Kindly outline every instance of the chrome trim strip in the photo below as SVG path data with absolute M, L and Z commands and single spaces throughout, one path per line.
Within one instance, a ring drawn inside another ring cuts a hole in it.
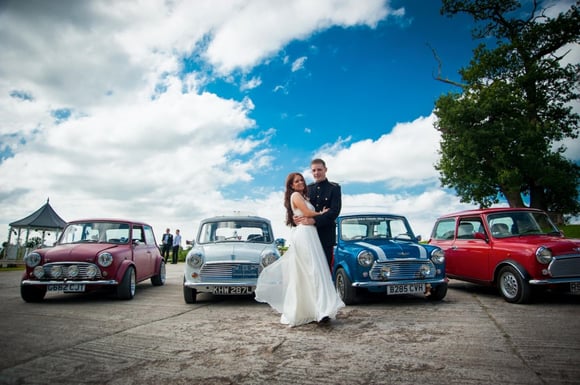
M 27 285 L 42 286 L 57 284 L 74 284 L 97 285 L 118 285 L 119 283 L 115 280 L 105 280 L 91 281 L 83 280 L 77 281 L 73 280 L 61 281 L 44 281 L 28 280 L 24 280 L 20 283 L 23 285 Z
M 256 281 L 248 282 L 228 282 L 230 283 L 224 282 L 191 282 L 185 281 L 184 284 L 185 287 L 195 288 L 200 287 L 252 287 L 256 287 Z
M 406 284 L 441 284 L 447 282 L 446 278 L 441 278 L 439 279 L 431 279 L 412 281 L 383 281 L 361 282 L 356 282 L 352 283 L 352 287 L 359 287 L 363 288 L 372 287 L 377 287 L 397 285 Z
M 580 282 L 580 277 L 575 277 L 577 278 L 550 278 L 542 280 L 538 279 L 535 279 L 529 280 L 529 284 L 534 285 L 543 285 L 556 284 L 569 283 Z

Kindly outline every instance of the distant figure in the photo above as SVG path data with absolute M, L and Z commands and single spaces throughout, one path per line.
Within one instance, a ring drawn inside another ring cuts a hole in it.
M 176 228 L 175 232 L 175 236 L 173 237 L 172 250 L 172 264 L 176 264 L 178 260 L 179 251 L 181 243 L 181 239 L 180 230 Z
M 170 232 L 170 228 L 167 228 L 165 234 L 163 234 L 162 243 L 162 256 L 166 264 L 168 260 L 170 252 L 173 246 L 173 236 Z

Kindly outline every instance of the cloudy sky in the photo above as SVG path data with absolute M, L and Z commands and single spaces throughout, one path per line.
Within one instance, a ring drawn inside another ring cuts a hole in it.
M 286 174 L 300 170 L 310 182 L 309 162 L 314 156 L 326 159 L 329 179 L 342 184 L 344 212 L 377 210 L 407 215 L 415 231 L 427 238 L 436 216 L 473 206 L 460 204 L 453 191 L 442 189 L 433 166 L 437 159 L 439 137 L 434 127 L 433 103 L 443 93 L 456 90 L 434 79 L 439 69 L 432 48 L 441 60 L 443 76 L 459 81 L 457 70 L 469 63 L 475 43 L 471 38 L 472 20 L 465 16 L 450 18 L 439 15 L 440 1 L 417 0 L 142 0 L 130 1 L 98 0 L 0 0 L 0 239 L 7 239 L 9 223 L 29 215 L 48 201 L 64 220 L 92 217 L 116 217 L 143 220 L 153 225 L 158 239 L 166 227 L 181 229 L 185 239 L 191 239 L 201 218 L 240 210 L 271 218 L 276 237 L 287 238 L 282 198 Z M 579 141 L 569 143 L 569 158 L 580 162 Z M 552 12 L 567 9 L 574 0 L 553 2 Z M 578 47 L 574 47 L 569 60 L 580 60 Z

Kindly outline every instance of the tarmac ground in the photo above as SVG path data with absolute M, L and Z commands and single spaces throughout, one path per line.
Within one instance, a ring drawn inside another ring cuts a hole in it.
M 543 293 L 533 304 L 517 305 L 506 303 L 495 290 L 452 280 L 447 296 L 440 302 L 427 301 L 421 296 L 371 297 L 359 304 L 342 309 L 337 318 L 328 324 L 310 324 L 293 328 L 280 324 L 278 315 L 266 304 L 257 303 L 251 296 L 227 297 L 199 295 L 197 304 L 185 304 L 183 297 L 182 284 L 183 264 L 167 265 L 167 283 L 157 288 L 148 281 L 138 284 L 134 300 L 122 301 L 101 293 L 73 294 L 49 294 L 43 303 L 25 303 L 20 297 L 20 271 L 0 272 L 0 384 L 93 384 L 97 385 L 200 384 L 216 385 L 245 384 L 508 384 L 536 385 L 580 384 L 580 296 L 560 293 Z

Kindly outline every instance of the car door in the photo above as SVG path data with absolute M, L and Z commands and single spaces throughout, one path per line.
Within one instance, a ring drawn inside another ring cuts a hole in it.
M 488 243 L 485 239 L 485 230 L 481 218 L 477 217 L 460 217 L 457 222 L 457 226 L 453 243 L 448 251 L 446 251 L 447 263 L 447 272 L 456 276 L 459 278 L 472 281 L 490 281 L 491 277 L 489 269 L 489 258 L 491 249 Z M 480 236 L 476 236 L 477 232 Z
M 133 259 L 136 266 L 137 281 L 141 281 L 151 276 L 154 271 L 153 260 L 154 256 L 149 247 L 146 240 L 144 229 L 142 225 L 133 225 L 132 237 Z

